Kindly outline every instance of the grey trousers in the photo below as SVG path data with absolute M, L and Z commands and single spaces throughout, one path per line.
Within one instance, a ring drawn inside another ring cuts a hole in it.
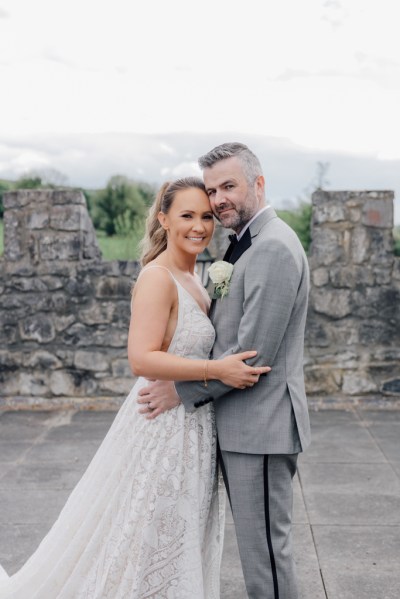
M 291 526 L 293 499 L 292 480 L 296 471 L 297 455 L 257 455 L 220 451 L 220 463 L 232 510 L 239 550 L 247 592 L 249 599 L 298 599 L 297 583 L 293 556 Z

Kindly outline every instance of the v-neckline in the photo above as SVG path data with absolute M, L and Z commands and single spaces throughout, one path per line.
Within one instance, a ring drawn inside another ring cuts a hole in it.
M 178 286 L 179 285 L 181 287 L 192 300 L 196 305 L 199 310 L 201 311 L 204 316 L 208 318 L 208 313 L 207 313 L 203 310 L 198 302 L 194 297 L 178 280 L 172 275 Z

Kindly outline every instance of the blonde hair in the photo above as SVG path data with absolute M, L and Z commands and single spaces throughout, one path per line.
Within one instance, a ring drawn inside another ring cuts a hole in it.
M 185 189 L 196 188 L 205 192 L 205 186 L 201 179 L 194 177 L 187 177 L 171 182 L 164 183 L 158 192 L 154 201 L 150 208 L 146 222 L 145 235 L 141 243 L 141 253 L 140 262 L 143 267 L 153 260 L 165 250 L 167 246 L 167 234 L 157 218 L 160 211 L 167 215 L 174 201 L 177 192 Z

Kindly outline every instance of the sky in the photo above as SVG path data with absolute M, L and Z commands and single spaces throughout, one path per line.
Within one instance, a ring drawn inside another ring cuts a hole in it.
M 62 172 L 71 184 L 100 187 L 116 172 L 158 183 L 166 177 L 197 171 L 196 156 L 227 140 L 253 143 L 265 164 L 267 182 L 271 180 L 270 192 L 278 202 L 302 195 L 315 177 L 316 161 L 329 161 L 329 188 L 387 188 L 396 190 L 396 221 L 400 219 L 400 45 L 398 39 L 398 0 L 201 0 L 112 0 L 0 0 L 0 177 L 13 178 L 28 171 L 53 168 Z

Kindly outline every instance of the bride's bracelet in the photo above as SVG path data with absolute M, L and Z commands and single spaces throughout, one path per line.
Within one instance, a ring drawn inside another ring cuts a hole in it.
M 204 367 L 204 386 L 207 387 L 208 385 L 208 360 L 205 360 Z

